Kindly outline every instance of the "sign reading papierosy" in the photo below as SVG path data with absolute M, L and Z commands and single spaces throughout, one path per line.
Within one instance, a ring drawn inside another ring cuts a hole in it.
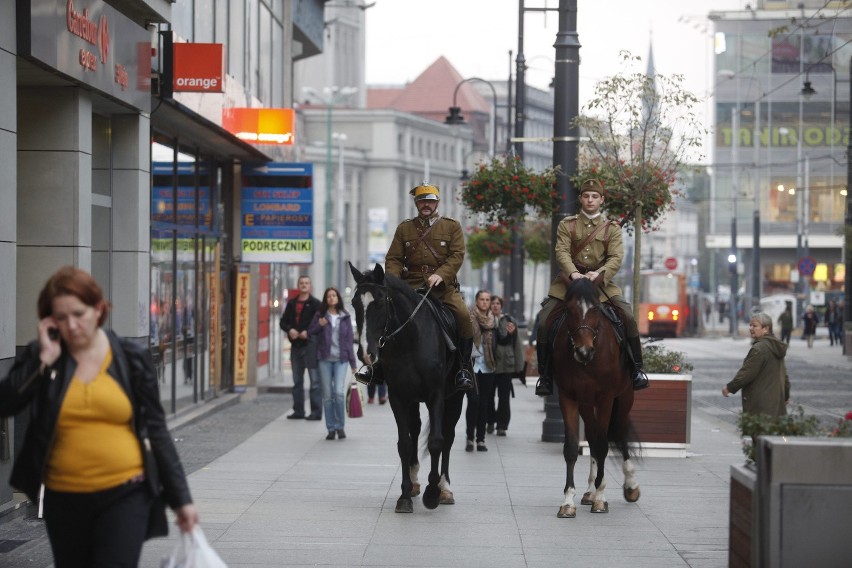
M 240 230 L 242 263 L 267 262 L 299 264 L 313 264 L 314 237 L 313 232 L 313 202 L 312 163 L 269 163 L 261 165 L 246 165 L 243 170 L 241 196 L 241 225 Z

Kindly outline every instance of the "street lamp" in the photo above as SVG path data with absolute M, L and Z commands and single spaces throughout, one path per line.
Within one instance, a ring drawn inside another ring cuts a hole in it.
M 852 237 L 852 190 L 852 154 L 852 137 L 847 144 L 847 175 L 845 225 L 845 236 L 844 240 L 845 252 L 845 288 L 844 293 L 845 297 L 844 308 L 844 342 L 843 351 L 845 355 L 850 355 L 847 347 L 850 343 L 850 337 L 852 337 L 852 265 L 850 241 Z M 850 103 L 852 103 L 852 57 L 850 57 Z M 852 133 L 852 112 L 849 114 L 849 128 Z
M 320 100 L 327 108 L 326 151 L 325 216 L 325 286 L 329 287 L 332 277 L 332 254 L 334 233 L 332 224 L 333 214 L 332 185 L 333 181 L 332 160 L 332 115 L 334 106 L 358 91 L 357 87 L 342 87 L 332 86 L 323 88 L 322 94 L 313 87 L 304 87 L 303 91 L 311 96 Z
M 337 209 L 336 237 L 337 245 L 336 249 L 337 274 L 336 285 L 340 290 L 342 295 L 345 290 L 344 282 L 343 255 L 343 251 L 345 239 L 344 232 L 345 204 L 345 186 L 344 161 L 345 143 L 348 136 L 344 133 L 338 133 L 336 132 L 332 134 L 332 138 L 338 141 L 338 197 L 339 201 Z M 343 298 L 339 299 L 342 303 Z
M 496 90 L 492 83 L 479 77 L 471 77 L 461 81 L 455 86 L 452 105 L 449 109 L 449 113 L 445 120 L 445 124 L 452 125 L 464 124 L 465 120 L 461 113 L 461 109 L 457 103 L 457 97 L 460 87 L 467 82 L 479 81 L 489 86 L 492 92 L 493 101 L 490 114 L 491 130 L 491 136 L 489 150 L 489 156 L 493 157 L 496 151 L 497 127 L 496 120 L 497 98 Z

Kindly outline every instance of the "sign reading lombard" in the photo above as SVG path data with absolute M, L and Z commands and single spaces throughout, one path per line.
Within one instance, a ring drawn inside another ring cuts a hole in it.
M 301 264 L 313 264 L 313 206 L 312 163 L 270 163 L 256 166 L 246 165 L 243 170 L 241 194 L 241 254 L 243 263 L 262 262 Z

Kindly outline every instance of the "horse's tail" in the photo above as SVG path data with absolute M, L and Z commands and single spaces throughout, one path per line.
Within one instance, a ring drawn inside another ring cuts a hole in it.
M 620 406 L 626 403 L 617 397 L 614 401 L 609 423 L 607 436 L 610 447 L 614 450 L 619 452 L 622 457 L 627 457 L 641 459 L 642 455 L 642 447 L 641 442 L 629 417 L 629 412 L 625 412 Z

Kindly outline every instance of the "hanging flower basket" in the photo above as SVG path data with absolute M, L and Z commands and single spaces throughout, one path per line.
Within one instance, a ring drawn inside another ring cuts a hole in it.
M 526 216 L 529 207 L 540 218 L 550 216 L 558 204 L 558 194 L 556 190 L 556 169 L 550 168 L 540 173 L 527 168 L 518 157 L 509 156 L 504 158 L 495 158 L 488 164 L 481 164 L 471 178 L 462 187 L 461 202 L 471 213 L 483 213 L 488 223 L 522 221 Z
M 495 224 L 482 228 L 475 228 L 471 229 L 467 239 L 467 247 L 468 257 L 474 269 L 479 269 L 485 264 L 493 261 L 502 256 L 512 254 L 512 231 L 504 224 Z

